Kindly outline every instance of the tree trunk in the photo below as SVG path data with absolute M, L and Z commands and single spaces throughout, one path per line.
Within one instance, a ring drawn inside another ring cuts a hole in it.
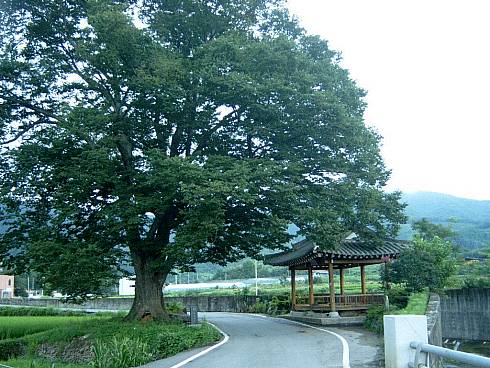
M 144 318 L 164 320 L 168 318 L 168 314 L 165 309 L 163 301 L 163 284 L 167 275 L 169 273 L 160 267 L 156 268 L 152 263 L 155 258 L 148 256 L 141 252 L 132 252 L 132 256 L 136 278 L 135 287 L 135 295 L 131 310 L 125 318 L 126 321 L 131 321 L 140 320 Z

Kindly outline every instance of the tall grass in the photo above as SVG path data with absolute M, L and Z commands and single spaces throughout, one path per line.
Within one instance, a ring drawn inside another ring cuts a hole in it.
M 109 341 L 105 341 L 97 340 L 93 346 L 94 357 L 91 363 L 91 367 L 96 368 L 125 368 L 136 367 L 151 361 L 153 358 L 149 345 L 138 338 L 122 337 L 120 338 L 114 337 Z

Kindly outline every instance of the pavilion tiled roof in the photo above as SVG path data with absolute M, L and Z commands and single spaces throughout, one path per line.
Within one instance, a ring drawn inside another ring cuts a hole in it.
M 294 244 L 291 249 L 278 253 L 267 255 L 265 257 L 265 263 L 275 266 L 292 266 L 306 263 L 314 259 L 320 258 L 336 260 L 352 260 L 353 262 L 363 260 L 380 260 L 385 257 L 393 258 L 397 258 L 402 251 L 410 246 L 410 242 L 392 239 L 386 239 L 381 244 L 376 246 L 358 239 L 354 238 L 352 239 L 345 239 L 338 248 L 330 250 L 325 250 L 316 245 L 313 241 L 306 239 Z

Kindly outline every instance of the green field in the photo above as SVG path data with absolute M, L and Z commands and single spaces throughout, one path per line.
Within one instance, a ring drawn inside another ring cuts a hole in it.
M 44 331 L 69 325 L 79 324 L 85 321 L 93 319 L 93 317 L 74 317 L 52 316 L 39 317 L 35 316 L 34 317 L 28 316 L 18 316 L 14 317 L 8 316 L 10 317 L 0 317 L 0 340 L 23 337 L 24 336 L 33 334 Z

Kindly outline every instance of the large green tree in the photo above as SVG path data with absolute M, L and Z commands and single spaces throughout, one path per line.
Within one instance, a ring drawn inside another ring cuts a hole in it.
M 288 241 L 287 224 L 295 223 L 304 234 L 331 248 L 349 230 L 370 241 L 395 234 L 403 217 L 397 195 L 381 191 L 390 175 L 380 156 L 378 134 L 363 124 L 364 93 L 339 65 L 340 56 L 318 37 L 306 35 L 278 0 L 143 0 L 139 1 L 77 0 L 4 0 L 1 7 L 0 50 L 0 129 L 3 140 L 0 172 L 4 223 L 9 229 L 1 239 L 1 254 L 13 268 L 40 272 L 46 282 L 76 300 L 98 294 L 128 264 L 133 264 L 136 276 L 136 294 L 129 320 L 149 314 L 157 318 L 165 317 L 161 287 L 171 269 L 188 269 L 198 262 L 209 261 L 223 264 L 247 256 L 257 256 L 262 248 L 279 248 Z
M 389 281 L 397 283 L 405 284 L 408 290 L 417 292 L 427 288 L 431 291 L 439 291 L 446 287 L 450 278 L 457 272 L 457 263 L 453 251 L 452 243 L 436 236 L 428 240 L 417 234 L 412 241 L 412 246 L 401 253 L 400 257 L 394 261 L 390 268 Z

